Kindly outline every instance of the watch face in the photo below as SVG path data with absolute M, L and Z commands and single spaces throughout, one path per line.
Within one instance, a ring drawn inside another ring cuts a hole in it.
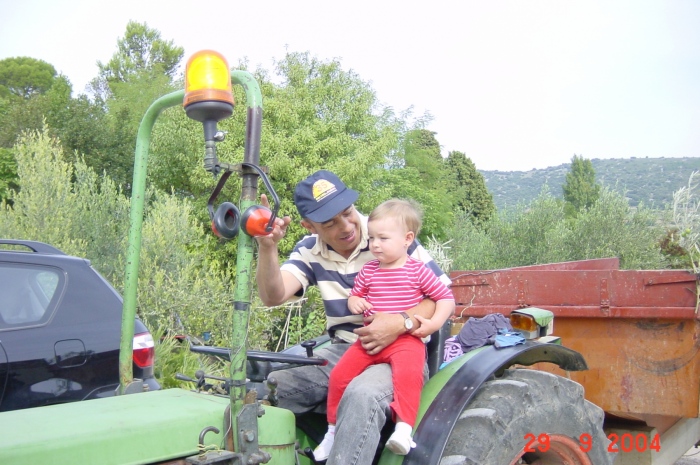
M 405 327 L 407 330 L 411 330 L 413 327 L 413 322 L 410 318 L 406 318 L 408 319 L 405 319 Z

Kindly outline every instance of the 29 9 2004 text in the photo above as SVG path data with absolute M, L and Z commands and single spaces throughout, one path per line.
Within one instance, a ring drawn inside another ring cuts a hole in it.
M 637 434 L 627 433 L 619 434 L 615 433 L 611 433 L 607 436 L 610 441 L 607 451 L 616 453 L 653 451 L 660 452 L 661 448 L 659 433 L 650 439 L 646 435 L 641 433 Z M 524 452 L 547 452 L 550 448 L 550 444 L 554 437 L 547 433 L 541 433 L 536 435 L 533 433 L 527 433 L 524 437 L 526 444 L 524 448 Z M 590 434 L 584 432 L 578 439 L 580 450 L 586 454 L 593 446 L 593 440 Z

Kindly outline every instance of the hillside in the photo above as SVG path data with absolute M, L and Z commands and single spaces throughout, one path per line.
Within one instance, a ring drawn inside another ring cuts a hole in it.
M 660 207 L 671 202 L 673 193 L 687 184 L 690 173 L 700 170 L 700 158 L 661 158 L 604 159 L 591 159 L 597 181 L 604 185 L 624 193 L 629 200 L 631 205 L 635 206 L 642 202 L 647 206 L 653 205 Z M 543 169 L 535 169 L 528 171 L 478 171 L 484 176 L 487 187 L 492 194 L 498 209 L 515 206 L 520 202 L 528 203 L 538 195 L 545 182 L 554 196 L 562 199 L 562 186 L 571 163 Z

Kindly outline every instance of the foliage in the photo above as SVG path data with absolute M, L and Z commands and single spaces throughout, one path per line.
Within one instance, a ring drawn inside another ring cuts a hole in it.
M 92 154 L 92 166 L 105 171 L 129 193 L 133 174 L 133 154 L 140 121 L 148 108 L 156 99 L 174 90 L 174 82 L 179 65 L 184 53 L 183 48 L 161 38 L 160 32 L 144 24 L 131 21 L 127 25 L 125 35 L 117 41 L 117 50 L 107 64 L 98 61 L 99 75 L 91 82 L 90 86 L 95 96 L 95 103 L 104 107 L 103 123 L 106 136 L 101 142 L 97 151 Z
M 11 150 L 9 149 L 0 147 L 0 202 L 7 201 L 10 189 L 16 190 L 18 188 L 17 181 L 17 169 L 15 160 Z
M 412 167 L 386 169 L 381 172 L 381 176 L 376 180 L 372 192 L 375 197 L 384 200 L 391 198 L 411 199 L 418 203 L 423 209 L 423 219 L 419 239 L 424 242 L 433 236 L 440 240 L 445 238 L 449 229 L 453 222 L 453 210 L 445 206 L 445 190 L 430 189 L 425 186 L 444 186 L 444 183 L 430 182 L 425 182 L 418 170 Z M 369 214 L 371 208 L 366 210 Z
M 86 164 L 98 172 L 105 172 L 129 194 L 133 175 L 133 156 L 138 127 L 146 110 L 156 98 L 172 91 L 174 78 L 184 52 L 182 48 L 162 39 L 159 32 L 139 23 L 131 22 L 127 26 L 125 35 L 117 42 L 117 51 L 107 64 L 97 63 L 101 74 L 92 82 L 93 100 L 82 94 L 73 99 L 71 84 L 64 76 L 56 76 L 51 65 L 29 58 L 21 58 L 34 66 L 25 65 L 22 69 L 44 70 L 46 75 L 51 77 L 50 83 L 37 84 L 25 93 L 24 98 L 14 97 L 0 98 L 0 147 L 11 148 L 22 131 L 42 130 L 45 122 L 50 129 L 50 134 L 61 139 L 66 150 L 74 150 L 84 155 Z M 0 77 L 5 62 L 12 63 L 21 59 L 8 59 L 0 62 Z M 30 74 L 25 81 L 35 76 Z
M 454 179 L 452 184 L 455 194 L 456 206 L 469 215 L 477 225 L 488 221 L 495 214 L 496 210 L 492 196 L 487 189 L 483 176 L 476 170 L 476 166 L 464 153 L 457 151 L 450 151 L 445 161 L 447 168 Z
M 113 83 L 128 82 L 135 77 L 141 77 L 145 74 L 152 76 L 159 76 L 164 75 L 171 79 L 175 77 L 180 62 L 184 54 L 184 48 L 174 45 L 173 40 L 167 41 L 162 39 L 159 31 L 149 28 L 147 24 L 129 21 L 124 37 L 120 38 L 117 43 L 118 50 L 113 55 L 109 62 L 103 63 L 98 61 L 99 75 L 98 79 L 106 82 L 111 91 Z
M 686 252 L 689 259 L 689 264 L 696 274 L 700 271 L 700 171 L 694 171 L 689 177 L 687 185 L 681 188 L 674 193 L 673 204 L 673 221 L 678 232 L 675 238 L 677 245 Z
M 0 147 L 9 148 L 13 146 L 17 138 L 23 131 L 38 130 L 42 129 L 45 121 L 58 127 L 65 115 L 65 109 L 70 99 L 71 89 L 70 82 L 63 76 L 59 76 L 52 80 L 52 84 L 49 89 L 42 93 L 34 93 L 25 98 L 12 97 L 5 99 L 0 99 Z
M 18 184 L 22 186 L 21 190 L 11 190 L 9 196 L 13 206 L 4 208 L 0 217 L 4 237 L 13 237 L 38 240 L 49 243 L 70 254 L 89 257 L 97 269 L 106 276 L 120 276 L 124 269 L 118 262 L 125 247 L 129 214 L 129 202 L 110 178 L 100 177 L 86 165 L 82 158 L 76 158 L 72 164 L 66 158 L 58 140 L 50 137 L 48 127 L 39 132 L 28 133 L 22 136 L 12 151 L 17 161 Z
M 23 135 L 13 150 L 17 162 L 20 191 L 10 190 L 10 198 L 14 204 L 3 203 L 0 213 L 0 236 L 48 242 L 69 254 L 89 258 L 97 270 L 118 289 L 122 289 L 129 211 L 129 202 L 109 177 L 99 177 L 79 158 L 72 163 L 66 160 L 59 142 L 48 135 L 48 127 L 42 131 Z M 231 290 L 232 275 L 201 252 L 213 238 L 204 232 L 201 224 L 195 220 L 190 201 L 150 190 L 142 230 L 141 264 L 139 270 L 138 313 L 149 327 L 185 328 L 188 333 L 197 335 L 209 330 L 215 340 L 223 341 L 230 332 Z
M 57 74 L 55 68 L 50 64 L 42 60 L 28 57 L 15 57 L 0 60 L 0 89 L 6 89 L 12 95 L 26 99 L 33 95 L 45 93 L 52 85 Z
M 517 264 L 531 264 L 558 261 L 555 257 L 564 253 L 555 241 L 556 235 L 561 231 L 554 226 L 561 225 L 564 220 L 564 212 L 562 203 L 552 196 L 548 189 L 544 188 L 539 196 L 528 206 L 521 205 L 515 210 L 504 212 L 502 217 L 503 221 L 496 221 L 492 224 L 488 222 L 485 227 L 494 243 L 494 252 L 500 256 L 502 261 L 499 267 L 513 266 Z
M 403 142 L 403 163 L 399 162 L 400 167 L 395 167 L 388 176 L 394 185 L 401 186 L 401 189 L 394 189 L 393 197 L 413 199 L 422 205 L 424 214 L 423 226 L 420 236 L 424 239 L 433 235 L 441 239 L 445 238 L 446 231 L 453 222 L 452 212 L 455 201 L 454 190 L 448 187 L 452 184 L 453 178 L 446 167 L 441 156 L 439 143 L 435 137 L 435 133 L 418 127 L 407 132 Z M 397 178 L 405 178 L 405 182 L 400 182 Z M 420 185 L 420 189 L 415 188 Z
M 259 302 L 253 306 L 250 318 L 249 333 L 257 336 L 250 341 L 254 349 L 276 351 L 285 349 L 290 346 L 323 334 L 326 329 L 326 323 L 325 312 L 322 299 L 316 287 L 310 287 L 302 299 L 276 307 L 265 307 Z
M 689 253 L 679 244 L 680 232 L 677 227 L 671 227 L 666 230 L 665 235 L 660 239 L 659 244 L 661 251 L 668 262 L 670 268 L 679 269 L 687 269 L 691 263 L 691 259 Z
M 93 164 L 109 173 L 114 180 L 124 187 L 126 192 L 130 194 L 130 187 L 133 177 L 133 165 L 134 151 L 140 123 L 149 106 L 158 98 L 173 91 L 174 87 L 165 75 L 152 75 L 148 73 L 141 73 L 131 76 L 129 82 L 115 82 L 110 85 L 111 91 L 111 96 L 106 103 L 107 108 L 104 119 L 105 130 L 109 137 L 104 139 L 100 149 L 93 158 Z
M 586 258 L 599 258 L 615 256 L 620 258 L 620 266 L 625 269 L 658 269 L 665 268 L 667 264 L 659 246 L 659 239 L 664 235 L 664 229 L 659 220 L 658 213 L 641 205 L 634 209 L 630 207 L 628 201 L 616 192 L 603 187 L 599 198 L 585 214 L 580 214 L 571 227 L 570 233 L 562 245 L 569 255 L 568 261 Z
M 0 217 L 0 236 L 33 240 L 42 240 L 55 246 L 72 255 L 81 255 L 87 251 L 88 240 L 78 235 L 73 234 L 79 223 L 77 212 L 75 195 L 72 191 L 71 178 L 73 174 L 72 166 L 66 162 L 60 145 L 47 134 L 48 130 L 22 135 L 13 151 L 17 162 L 18 183 L 22 186 L 21 191 L 10 191 L 9 196 L 13 203 L 12 209 L 4 203 Z
M 155 359 L 154 374 L 163 389 L 173 388 L 194 389 L 195 385 L 189 382 L 177 380 L 175 376 L 180 373 L 193 378 L 197 371 L 201 370 L 210 375 L 222 377 L 229 377 L 229 372 L 226 363 L 218 359 L 196 354 L 190 351 L 191 341 L 187 338 L 180 338 L 181 334 L 167 328 L 159 328 L 154 331 L 155 339 Z
M 674 192 L 685 185 L 691 172 L 700 169 L 700 157 L 674 158 L 638 158 L 633 157 L 622 159 L 591 159 L 596 175 L 596 181 L 602 185 L 619 192 L 629 199 L 630 205 L 635 206 L 642 202 L 646 205 L 660 208 L 671 204 Z M 561 187 L 570 168 L 570 163 L 556 166 L 526 171 L 492 171 L 478 170 L 484 177 L 488 189 L 492 194 L 498 210 L 515 207 L 519 203 L 529 203 L 537 196 L 545 184 L 550 186 L 555 197 L 562 198 Z
M 441 179 L 444 175 L 442 164 L 443 162 L 441 155 L 439 142 L 436 140 L 434 132 L 423 129 L 415 129 L 408 132 L 405 137 L 404 146 L 404 152 L 405 166 L 410 167 L 414 167 L 420 174 L 424 181 L 428 181 Z
M 504 268 L 502 255 L 497 251 L 494 242 L 486 231 L 475 224 L 470 216 L 463 212 L 458 212 L 454 224 L 449 233 L 451 247 L 449 256 L 451 260 L 451 270 L 484 270 Z M 495 216 L 489 223 L 496 225 L 500 223 Z
M 452 241 L 452 240 L 442 243 L 433 236 L 431 236 L 425 245 L 426 249 L 435 262 L 445 273 L 449 273 L 452 268 L 452 259 L 449 252 L 451 248 L 449 245 Z
M 679 231 L 678 244 L 686 253 L 693 270 L 696 275 L 700 272 L 700 201 L 698 200 L 700 196 L 700 181 L 698 178 L 700 172 L 694 171 L 689 178 L 687 186 L 680 189 L 674 194 L 673 207 L 673 216 L 674 222 Z M 696 314 L 700 308 L 700 284 L 696 283 Z
M 574 155 L 572 159 L 571 168 L 566 177 L 565 182 L 562 188 L 568 216 L 574 216 L 583 210 L 591 207 L 595 202 L 600 194 L 600 186 L 595 180 L 595 173 L 591 161 L 585 159 L 581 156 Z
M 171 195 L 159 195 L 149 208 L 148 215 L 143 227 L 142 256 L 139 274 L 139 314 L 151 326 L 168 323 L 173 327 L 184 326 L 188 334 L 200 337 L 205 332 L 210 332 L 213 343 L 227 343 L 231 325 L 233 269 L 221 269 L 221 265 L 202 255 L 208 241 L 214 240 L 194 218 L 191 203 Z
M 500 213 L 480 229 L 465 215 L 459 217 L 451 233 L 454 269 L 493 269 L 536 264 L 616 256 L 620 258 L 622 268 L 664 268 L 667 263 L 658 242 L 663 232 L 657 213 L 642 206 L 632 209 L 625 198 L 616 192 L 603 187 L 599 199 L 587 210 L 582 211 L 576 218 L 566 219 L 564 203 L 553 197 L 545 187 L 534 201 Z

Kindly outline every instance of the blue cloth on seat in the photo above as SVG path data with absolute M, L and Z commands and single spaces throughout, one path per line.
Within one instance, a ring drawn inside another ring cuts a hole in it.
M 510 332 L 504 329 L 499 329 L 498 334 L 494 337 L 494 341 L 493 343 L 496 348 L 500 348 L 513 346 L 524 343 L 525 339 L 520 332 Z

